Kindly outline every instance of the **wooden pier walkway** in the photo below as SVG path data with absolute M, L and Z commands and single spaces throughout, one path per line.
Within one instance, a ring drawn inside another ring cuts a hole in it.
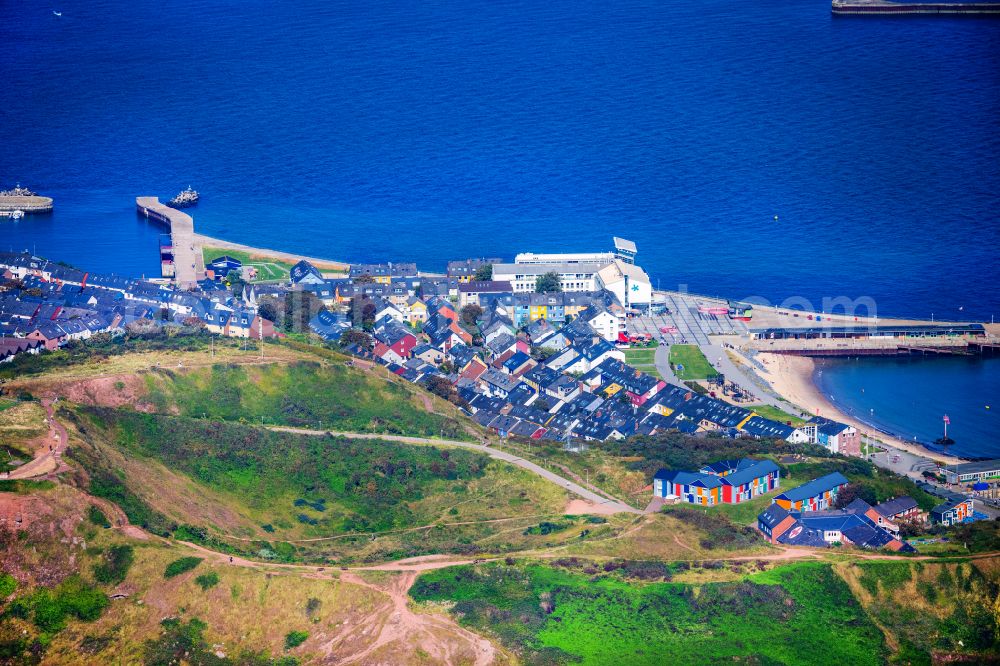
M 137 211 L 146 217 L 157 221 L 167 226 L 170 231 L 173 260 L 173 279 L 179 287 L 189 288 L 205 277 L 204 259 L 200 247 L 196 244 L 192 217 L 181 211 L 162 204 L 157 197 L 141 196 L 136 198 Z

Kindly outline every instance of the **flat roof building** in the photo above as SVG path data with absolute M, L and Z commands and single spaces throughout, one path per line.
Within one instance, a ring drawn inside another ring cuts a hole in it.
M 943 468 L 943 472 L 948 483 L 964 483 L 978 481 L 996 477 L 1000 477 L 1000 459 L 991 459 L 993 460 L 977 461 L 950 466 Z
M 634 264 L 637 251 L 635 243 L 629 240 L 617 237 L 613 237 L 613 241 L 615 246 L 615 257 L 628 264 Z
M 606 262 L 585 261 L 545 262 L 534 262 L 507 264 L 493 264 L 493 280 L 501 282 L 508 282 L 512 285 L 514 293 L 526 293 L 535 291 L 537 278 L 549 272 L 558 274 L 563 292 L 590 292 L 597 291 L 596 274 L 612 260 Z

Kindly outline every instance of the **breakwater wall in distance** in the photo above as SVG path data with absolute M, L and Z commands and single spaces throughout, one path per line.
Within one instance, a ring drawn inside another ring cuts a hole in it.
M 161 203 L 157 197 L 136 197 L 137 213 L 168 227 L 170 238 L 170 245 L 161 245 L 161 271 L 164 277 L 171 277 L 179 287 L 186 288 L 194 287 L 205 276 L 204 261 L 200 248 L 195 244 L 193 219 L 190 215 Z
M 844 348 L 810 349 L 766 349 L 768 353 L 812 357 L 851 357 L 874 356 L 889 357 L 912 356 L 976 356 L 991 357 L 1000 355 L 1000 343 L 988 342 L 970 342 L 966 345 L 934 346 L 926 346 L 901 344 L 894 347 L 880 346 Z
M 13 211 L 20 210 L 27 214 L 47 213 L 53 211 L 53 199 L 49 197 L 39 196 L 12 196 L 4 195 L 0 197 L 0 211 Z
M 873 15 L 882 16 L 929 15 L 933 14 L 950 15 L 963 15 L 987 17 L 992 16 L 1000 17 L 1000 2 L 913 3 L 909 2 L 894 2 L 887 0 L 832 0 L 832 14 L 841 16 L 858 15 Z

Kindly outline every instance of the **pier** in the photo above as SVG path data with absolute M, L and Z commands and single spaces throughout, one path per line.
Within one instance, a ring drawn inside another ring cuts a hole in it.
M 977 2 L 933 3 L 893 2 L 889 0 L 832 0 L 832 14 L 837 15 L 932 15 L 936 14 L 945 15 L 1000 16 L 1000 2 Z
M 1000 344 L 988 342 L 979 342 L 971 340 L 927 340 L 916 342 L 900 342 L 869 340 L 833 345 L 823 344 L 819 341 L 779 341 L 775 344 L 752 343 L 751 347 L 758 352 L 813 357 L 850 357 L 873 356 L 893 357 L 906 356 L 994 356 L 1000 348 Z
M 157 197 L 140 197 L 136 198 L 137 212 L 147 218 L 167 226 L 169 230 L 169 243 L 161 241 L 160 245 L 161 261 L 161 271 L 164 277 L 171 277 L 178 286 L 186 288 L 195 286 L 197 282 L 205 277 L 204 259 L 199 247 L 195 242 L 193 219 L 190 215 L 162 204 Z
M 39 196 L 18 196 L 0 195 L 0 211 L 7 212 L 22 211 L 26 214 L 41 213 L 47 213 L 53 211 L 53 199 L 49 197 Z

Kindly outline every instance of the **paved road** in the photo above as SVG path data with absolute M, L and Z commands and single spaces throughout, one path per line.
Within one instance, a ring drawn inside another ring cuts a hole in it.
M 678 327 L 679 331 L 687 331 L 689 335 L 662 333 L 660 329 L 665 325 L 664 315 L 654 315 L 633 318 L 629 322 L 630 331 L 649 334 L 661 341 L 654 356 L 654 362 L 657 370 L 667 383 L 679 386 L 685 385 L 674 373 L 669 362 L 669 345 L 679 343 L 685 338 L 690 345 L 696 342 L 710 362 L 731 381 L 750 392 L 761 402 L 778 407 L 783 407 L 782 403 L 774 393 L 757 378 L 748 374 L 734 363 L 721 345 L 712 342 L 700 328 L 693 333 L 689 323 Z
M 321 436 L 330 435 L 352 439 L 375 439 L 405 443 L 427 445 L 443 445 L 474 450 L 485 454 L 495 459 L 502 460 L 527 470 L 593 503 L 612 508 L 617 512 L 632 513 L 639 514 L 641 511 L 622 502 L 609 499 L 523 458 L 499 449 L 464 441 L 437 439 L 395 435 L 385 435 L 373 433 L 354 433 L 297 428 L 282 426 L 268 426 L 272 430 L 312 436 Z
M 669 362 L 669 345 L 661 343 L 656 349 L 654 356 L 654 364 L 661 377 L 669 384 L 681 387 L 687 387 L 675 374 Z
M 734 363 L 721 345 L 717 344 L 708 344 L 701 347 L 702 351 L 711 363 L 725 376 L 726 380 L 730 381 L 749 391 L 761 402 L 788 411 L 788 405 L 780 401 L 777 396 L 756 377 L 752 377 Z

